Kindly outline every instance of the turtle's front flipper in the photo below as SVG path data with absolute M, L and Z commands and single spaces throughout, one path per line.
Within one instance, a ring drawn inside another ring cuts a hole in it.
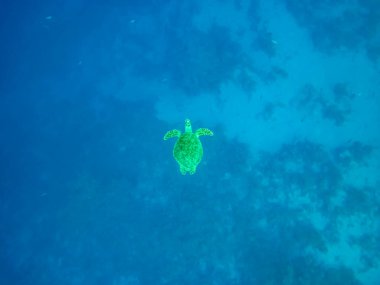
M 206 128 L 200 128 L 198 129 L 197 129 L 195 133 L 198 137 L 201 136 L 205 135 L 209 136 L 213 136 L 213 132 L 210 130 Z
M 182 134 L 181 133 L 179 130 L 175 129 L 174 130 L 168 131 L 165 135 L 163 139 L 166 140 L 170 138 L 177 137 L 178 137 Z

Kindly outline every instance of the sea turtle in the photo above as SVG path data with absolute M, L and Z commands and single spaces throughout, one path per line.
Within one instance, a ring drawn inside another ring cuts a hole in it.
M 213 132 L 206 128 L 199 128 L 193 134 L 190 120 L 186 118 L 185 123 L 185 132 L 183 133 L 176 129 L 167 132 L 163 139 L 166 140 L 174 137 L 178 137 L 178 140 L 177 140 L 173 150 L 173 155 L 179 165 L 181 174 L 185 175 L 188 171 L 192 176 L 196 171 L 196 167 L 200 162 L 202 158 L 203 154 L 203 148 L 199 136 L 205 135 L 212 136 Z

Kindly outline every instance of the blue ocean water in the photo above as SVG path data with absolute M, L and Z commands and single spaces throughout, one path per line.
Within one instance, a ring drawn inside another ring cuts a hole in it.
M 358 1 L 354 0 L 297 1 L 293 0 L 117 1 L 4 1 L 0 5 L 0 285 L 109 284 L 113 285 L 208 284 L 218 285 L 313 284 L 333 285 L 344 284 L 380 285 L 380 97 L 380 4 L 375 0 Z M 203 147 L 203 156 L 194 174 L 182 175 L 172 152 L 178 138 L 163 141 L 166 132 L 175 129 L 185 133 L 185 118 L 191 119 L 192 129 L 209 128 L 215 135 L 199 137 Z

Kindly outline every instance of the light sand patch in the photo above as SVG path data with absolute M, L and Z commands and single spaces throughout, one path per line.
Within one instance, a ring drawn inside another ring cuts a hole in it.
M 337 266 L 344 265 L 353 270 L 356 274 L 357 278 L 365 284 L 378 284 L 374 282 L 379 275 L 380 269 L 379 265 L 377 266 L 372 266 L 369 270 L 367 267 L 362 257 L 365 249 L 361 246 L 352 242 L 352 238 L 357 238 L 367 233 L 371 235 L 377 231 L 379 227 L 378 221 L 366 215 L 360 214 L 350 216 L 339 218 L 339 240 L 335 243 L 326 243 L 327 249 L 324 253 L 314 249 L 310 250 L 314 257 L 320 260 L 320 261 L 333 267 Z M 365 254 L 375 254 L 370 251 Z
M 249 50 L 243 39 L 241 44 L 252 57 L 256 68 L 267 70 L 269 65 L 276 65 L 282 67 L 288 74 L 288 78 L 282 78 L 270 83 L 258 82 L 257 87 L 250 100 L 240 87 L 231 82 L 226 82 L 221 88 L 220 94 L 201 94 L 196 97 L 176 96 L 161 98 L 156 106 L 158 118 L 172 123 L 182 121 L 185 116 L 203 121 L 209 126 L 218 123 L 223 125 L 229 138 L 238 138 L 241 142 L 249 144 L 252 151 L 267 150 L 273 151 L 286 142 L 306 139 L 332 147 L 350 140 L 358 140 L 364 143 L 379 145 L 380 139 L 375 121 L 380 121 L 380 106 L 376 94 L 380 85 L 380 78 L 369 60 L 365 57 L 364 52 L 351 52 L 342 50 L 340 54 L 330 55 L 321 54 L 315 50 L 305 30 L 298 26 L 283 6 L 276 1 L 262 1 L 259 12 L 276 42 L 276 57 L 269 58 L 260 52 Z M 325 96 L 330 96 L 331 89 L 335 83 L 346 83 L 352 92 L 356 95 L 351 104 L 352 109 L 347 121 L 343 125 L 337 126 L 330 120 L 322 117 L 319 113 L 302 114 L 291 103 L 305 84 L 312 84 Z M 269 103 L 277 106 L 270 117 L 264 118 L 260 115 Z M 223 11 L 230 11 L 231 16 L 240 14 L 235 23 L 243 23 L 246 16 L 243 12 L 227 10 L 233 7 L 227 9 L 219 8 Z M 197 21 L 204 23 L 206 15 L 201 14 Z M 210 15 L 210 22 L 216 20 Z M 228 23 L 235 22 L 230 17 Z M 218 0 L 218 5 L 225 5 Z

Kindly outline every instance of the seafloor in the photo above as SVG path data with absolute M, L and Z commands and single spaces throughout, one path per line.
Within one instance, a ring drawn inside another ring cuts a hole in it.
M 0 50 L 4 56 L 3 67 L 7 68 L 0 80 L 1 121 L 0 228 L 0 284 L 109 284 L 114 285 L 173 284 L 346 285 L 353 284 L 380 285 L 380 7 L 378 1 L 334 0 L 271 0 L 139 1 L 131 2 L 114 0 L 35 4 L 22 9 L 16 4 L 9 4 L 7 15 L 2 18 L 3 44 Z M 202 137 L 204 157 L 195 174 L 182 176 L 172 154 L 174 141 L 162 141 L 163 136 L 170 128 L 183 130 L 185 118 L 191 118 L 194 129 L 206 127 L 214 131 L 214 137 Z

